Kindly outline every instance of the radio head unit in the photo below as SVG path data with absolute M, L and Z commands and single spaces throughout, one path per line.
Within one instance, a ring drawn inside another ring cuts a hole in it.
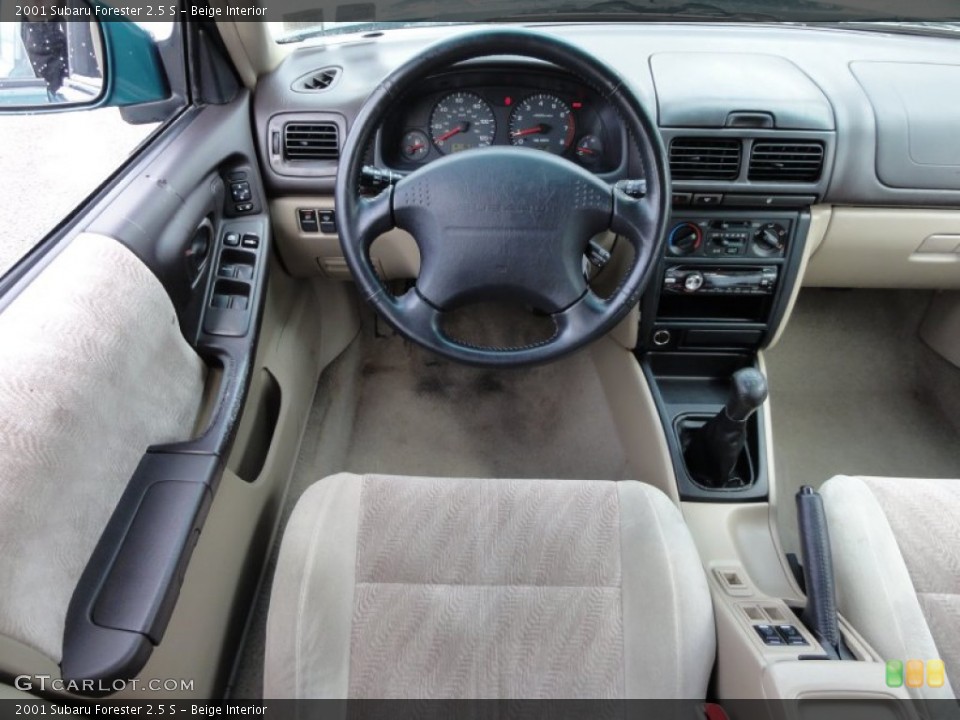
M 667 267 L 663 279 L 663 291 L 667 293 L 696 294 L 705 295 L 728 294 L 766 295 L 774 293 L 779 275 L 778 266 L 741 266 L 711 267 L 688 265 Z

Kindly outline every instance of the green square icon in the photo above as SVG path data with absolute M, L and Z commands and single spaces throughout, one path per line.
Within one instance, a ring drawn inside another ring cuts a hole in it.
M 888 687 L 894 688 L 903 686 L 904 682 L 904 666 L 902 661 L 898 660 L 889 660 L 886 664 L 886 683 Z

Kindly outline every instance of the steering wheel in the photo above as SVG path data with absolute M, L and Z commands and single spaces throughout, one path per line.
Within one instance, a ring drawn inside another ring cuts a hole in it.
M 469 32 L 435 44 L 393 72 L 376 88 L 360 111 L 345 144 L 336 183 L 335 202 L 342 249 L 351 274 L 367 300 L 402 336 L 449 359 L 478 366 L 499 367 L 527 365 L 556 359 L 607 333 L 638 303 L 662 245 L 668 213 L 668 173 L 662 141 L 648 114 L 614 71 L 579 48 L 547 35 L 515 28 Z M 546 152 L 519 147 L 490 147 L 447 155 L 411 173 L 372 198 L 359 195 L 364 152 L 388 113 L 422 78 L 462 61 L 494 55 L 518 55 L 546 61 L 575 75 L 614 107 L 641 157 L 644 180 L 623 180 L 611 185 L 570 161 Z M 522 303 L 550 315 L 556 327 L 552 337 L 537 344 L 511 348 L 478 347 L 454 340 L 443 331 L 443 314 L 470 302 L 507 301 Z M 416 285 L 399 297 L 389 292 L 374 270 L 368 253 L 375 238 L 396 226 L 409 232 L 420 247 L 421 269 Z M 634 261 L 616 290 L 604 300 L 590 289 L 583 273 L 583 257 L 591 238 L 608 229 L 627 239 L 634 248 Z

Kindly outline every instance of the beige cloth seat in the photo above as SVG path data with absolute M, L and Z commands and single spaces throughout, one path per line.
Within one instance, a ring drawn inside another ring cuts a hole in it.
M 318 482 L 301 497 L 286 528 L 274 581 L 268 619 L 264 687 L 265 698 L 580 698 L 703 698 L 715 656 L 715 632 L 710 594 L 695 546 L 677 508 L 660 491 L 639 482 L 451 479 L 339 474 Z
M 824 500 L 832 548 L 840 611 L 885 660 L 943 659 L 948 677 L 944 689 L 925 687 L 909 690 L 916 698 L 949 698 L 960 685 L 960 508 L 960 481 L 838 476 L 827 481 L 820 490 Z

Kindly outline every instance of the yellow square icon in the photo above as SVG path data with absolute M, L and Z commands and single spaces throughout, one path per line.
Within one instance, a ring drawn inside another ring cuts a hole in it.
M 920 660 L 913 659 L 906 662 L 906 678 L 905 683 L 908 688 L 919 688 L 923 686 L 924 676 L 924 663 Z
M 930 688 L 940 688 L 944 686 L 945 682 L 945 666 L 943 660 L 929 660 L 927 663 L 927 683 Z

